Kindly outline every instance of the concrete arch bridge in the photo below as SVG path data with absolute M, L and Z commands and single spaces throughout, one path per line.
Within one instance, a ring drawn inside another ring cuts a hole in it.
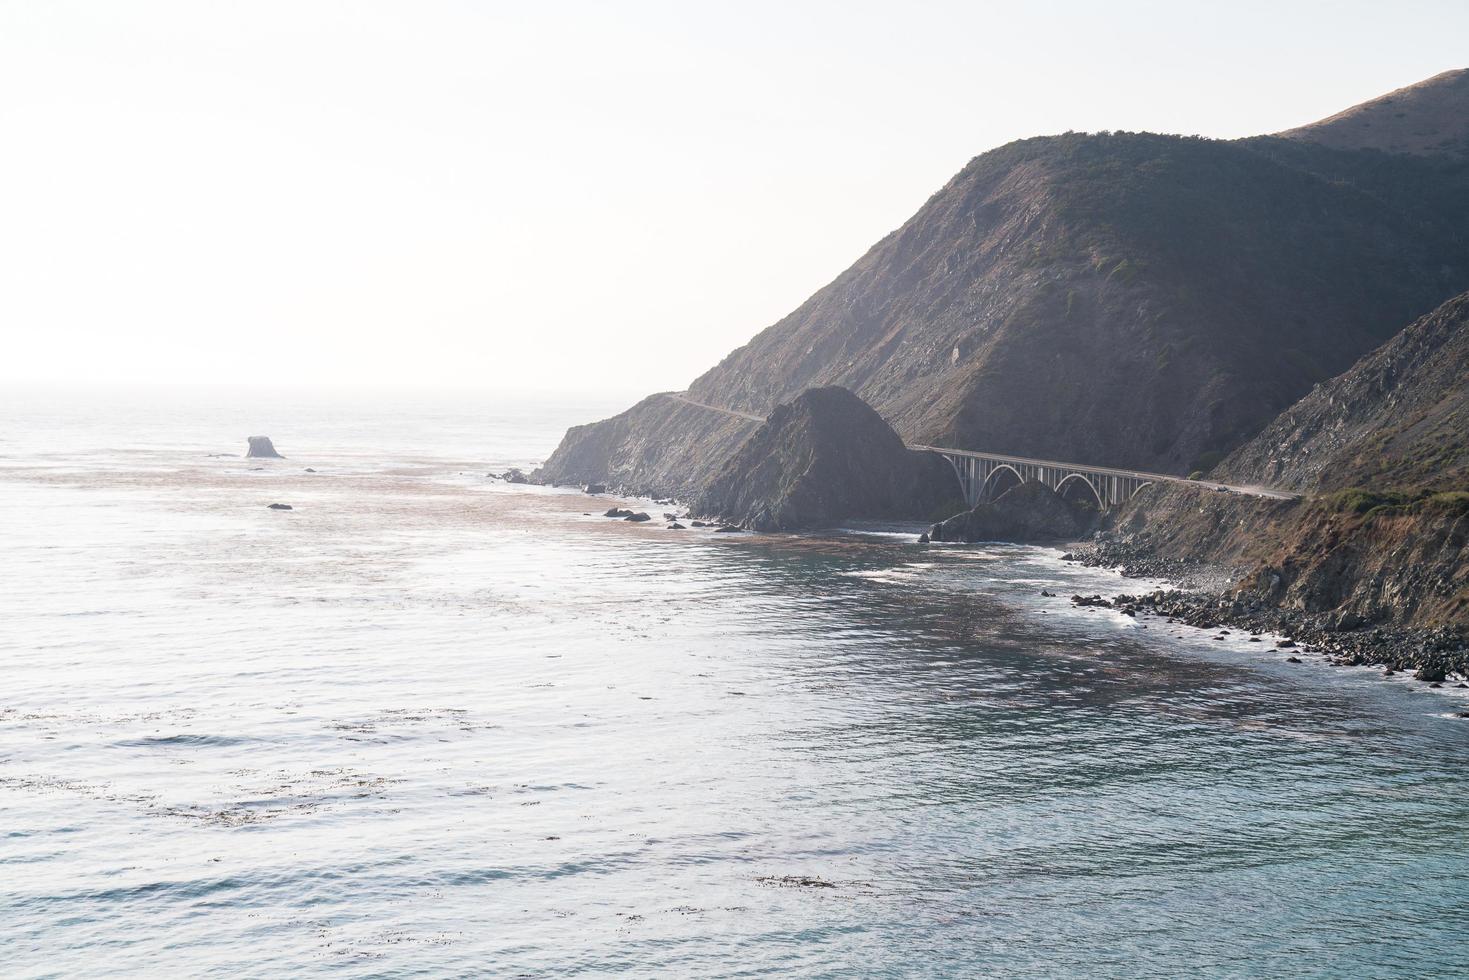
M 993 499 L 1012 487 L 1031 480 L 1038 481 L 1064 497 L 1092 502 L 1100 511 L 1122 505 L 1143 487 L 1160 482 L 1193 483 L 1180 477 L 1162 474 L 1084 465 L 949 448 L 913 445 L 913 449 L 934 452 L 944 457 L 954 467 L 969 507 Z

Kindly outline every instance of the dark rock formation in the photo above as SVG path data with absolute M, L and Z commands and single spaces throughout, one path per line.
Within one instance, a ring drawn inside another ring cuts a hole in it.
M 636 513 L 631 513 L 623 517 L 623 521 L 640 523 L 650 521 L 651 519 L 650 515 L 645 512 L 638 512 Z
M 986 502 L 934 525 L 929 534 L 931 540 L 953 542 L 998 541 L 1030 542 L 1074 538 L 1086 529 L 1086 515 L 1039 481 L 1029 481 L 1011 489 L 992 502 Z
M 872 408 L 844 388 L 832 387 L 807 390 L 792 402 L 778 407 L 690 502 L 691 513 L 762 531 L 826 528 L 846 520 L 929 519 L 936 510 L 960 497 L 960 486 L 949 464 L 934 454 L 913 452 Z
M 597 495 L 605 493 L 607 488 L 604 484 L 598 483 L 588 483 L 583 488 L 583 492 L 589 495 Z
M 249 436 L 248 441 L 248 448 L 244 458 L 275 458 L 280 459 L 284 457 L 279 454 L 268 436 Z
M 634 512 L 629 509 L 614 507 L 605 511 L 603 516 L 611 518 L 624 518 L 632 516 Z
M 701 408 L 660 395 L 652 395 L 613 418 L 570 428 L 549 460 L 533 475 L 539 482 L 554 484 L 603 483 L 628 495 L 686 499 L 694 494 L 756 428 L 757 422 Z
M 500 479 L 507 483 L 516 484 L 526 484 L 531 482 L 525 473 L 518 468 L 511 468 L 500 475 Z
M 280 503 L 273 503 L 268 505 L 268 509 L 283 511 L 294 510 L 291 505 Z

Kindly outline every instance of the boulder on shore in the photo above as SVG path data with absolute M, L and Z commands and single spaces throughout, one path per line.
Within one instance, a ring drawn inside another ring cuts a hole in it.
M 1011 489 L 992 502 L 986 502 L 934 525 L 929 533 L 933 541 L 963 542 L 992 541 L 1032 542 L 1070 538 L 1082 533 L 1090 522 L 1090 514 L 1069 503 L 1039 481 L 1028 481 Z
M 796 530 L 830 527 L 845 520 L 924 520 L 961 500 L 961 490 L 951 466 L 936 454 L 912 451 L 877 412 L 847 389 L 835 386 L 809 389 L 789 403 L 777 407 L 690 503 L 690 514 L 759 531 Z
M 623 517 L 624 521 L 640 523 L 650 521 L 651 519 L 650 515 L 645 512 L 638 512 L 636 513 L 631 513 Z
M 281 459 L 286 458 L 277 452 L 269 436 L 249 436 L 248 441 L 248 448 L 244 458 L 274 458 Z

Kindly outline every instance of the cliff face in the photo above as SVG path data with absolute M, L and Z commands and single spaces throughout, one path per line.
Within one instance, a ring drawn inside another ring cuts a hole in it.
M 1207 466 L 1252 436 L 1294 400 L 1469 283 L 1469 158 L 1339 150 L 1310 140 L 1264 137 L 1233 142 L 1122 133 L 1035 138 L 1000 147 L 973 160 L 903 225 L 805 303 L 693 382 L 688 393 L 698 401 L 762 415 L 807 388 L 835 384 L 851 389 L 879 411 L 907 441 L 1182 473 Z M 733 452 L 739 440 L 732 428 L 717 451 L 687 413 L 644 402 L 597 433 L 572 432 L 583 446 L 579 474 L 595 481 L 647 486 L 707 469 L 709 457 Z M 558 457 L 546 466 L 552 480 L 570 473 Z
M 1236 482 L 1255 482 L 1308 491 L 1332 491 L 1354 486 L 1380 490 L 1469 489 L 1469 292 L 1453 298 L 1413 324 L 1343 374 L 1323 384 L 1281 414 L 1269 427 L 1223 462 L 1213 474 Z
M 1187 495 L 1182 491 L 1142 495 L 1120 518 L 1119 530 L 1130 539 L 1165 555 L 1197 557 L 1254 568 L 1246 583 L 1278 605 L 1310 612 L 1331 612 L 1358 622 L 1453 623 L 1469 626 L 1469 295 L 1464 293 L 1417 321 L 1344 373 L 1315 389 L 1222 463 L 1212 475 L 1238 482 L 1276 483 L 1307 492 L 1306 502 L 1281 506 L 1248 498 Z
M 767 531 L 828 527 L 846 520 L 926 520 L 962 507 L 962 492 L 953 469 L 940 456 L 908 450 L 898 435 L 873 409 L 842 387 L 826 387 L 806 391 L 790 403 L 778 406 L 690 502 L 691 514 Z
M 687 498 L 695 494 L 754 431 L 758 423 L 687 404 L 660 394 L 647 397 L 626 411 L 609 419 L 571 428 L 553 454 L 532 477 L 540 482 L 559 484 L 601 483 L 635 494 Z

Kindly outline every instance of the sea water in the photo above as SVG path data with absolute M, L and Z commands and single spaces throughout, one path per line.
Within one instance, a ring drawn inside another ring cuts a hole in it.
M 120 390 L 100 393 L 8 392 L 0 398 L 0 973 L 7 977 L 98 975 L 871 976 L 1451 976 L 1469 974 L 1469 732 L 1463 693 L 1285 659 L 1273 646 L 1070 605 L 1064 596 L 1147 586 L 1061 562 L 1057 550 L 998 545 L 920 546 L 912 533 L 837 532 L 802 536 L 719 535 L 602 518 L 621 499 L 491 481 L 486 474 L 543 460 L 567 425 L 611 414 L 626 401 L 406 394 Z M 246 435 L 270 434 L 286 460 L 241 459 Z

